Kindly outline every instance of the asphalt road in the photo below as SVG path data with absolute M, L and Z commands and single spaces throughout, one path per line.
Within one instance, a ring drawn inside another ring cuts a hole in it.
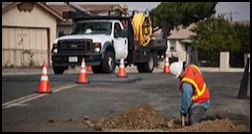
M 2 131 L 7 132 L 13 131 L 46 132 L 50 131 L 55 132 L 62 132 L 95 131 L 82 124 L 78 124 L 83 118 L 96 119 L 114 115 L 136 106 L 143 104 L 149 104 L 153 106 L 155 110 L 164 116 L 172 119 L 179 118 L 180 100 L 178 86 L 178 80 L 171 75 L 167 75 L 160 73 L 127 73 L 128 78 L 117 78 L 115 74 L 89 74 L 88 77 L 90 84 L 75 84 L 79 75 L 76 73 L 61 75 L 49 75 L 51 90 L 56 91 L 51 94 L 40 94 L 36 93 L 40 79 L 40 75 L 20 75 L 2 76 Z M 242 77 L 242 73 L 203 73 L 211 94 L 211 104 L 209 113 L 217 113 L 232 120 L 236 123 L 243 124 L 250 128 L 250 99 L 241 100 L 236 98 L 237 97 Z M 249 81 L 248 95 L 250 98 L 250 83 Z

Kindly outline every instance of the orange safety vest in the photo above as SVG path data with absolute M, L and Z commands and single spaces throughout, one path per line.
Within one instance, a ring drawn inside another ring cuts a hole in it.
M 188 65 L 186 69 L 185 75 L 183 77 L 180 82 L 180 92 L 182 92 L 182 83 L 184 82 L 192 85 L 194 90 L 193 91 L 193 95 L 191 99 L 193 104 L 195 102 L 201 103 L 209 99 L 210 97 L 210 96 L 208 88 L 198 67 L 194 65 Z

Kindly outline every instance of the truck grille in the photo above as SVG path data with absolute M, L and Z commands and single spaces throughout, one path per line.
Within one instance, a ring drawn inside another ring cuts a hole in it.
M 92 47 L 92 39 L 75 39 L 69 40 L 69 39 L 67 40 L 62 40 L 58 41 L 58 52 L 61 53 L 73 54 L 80 53 L 92 52 L 93 48 Z

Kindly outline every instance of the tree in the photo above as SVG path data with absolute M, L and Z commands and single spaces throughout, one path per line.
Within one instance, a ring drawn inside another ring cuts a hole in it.
M 240 24 L 234 24 L 233 27 L 236 33 L 237 41 L 237 49 L 230 51 L 230 66 L 233 67 L 244 67 L 245 64 L 247 64 L 243 62 L 247 60 L 241 60 L 244 59 L 244 54 L 246 53 L 250 53 L 250 27 L 246 25 Z
M 215 17 L 212 17 L 205 20 L 201 21 L 198 23 L 196 25 L 191 31 L 197 34 L 195 36 L 191 36 L 190 38 L 194 47 L 201 51 L 202 54 L 203 52 L 204 57 L 211 62 L 210 64 L 214 66 L 218 65 L 218 56 L 217 54 L 221 51 L 228 51 L 232 53 L 231 58 L 231 63 L 235 63 L 236 64 L 240 62 L 242 66 L 243 65 L 241 61 L 242 61 L 243 54 L 250 51 L 250 27 L 248 26 L 243 25 L 239 24 L 231 24 L 228 20 L 224 19 L 224 16 L 219 16 Z
M 250 51 L 250 26 L 239 24 L 235 24 L 234 27 L 235 32 L 236 30 L 236 35 L 239 43 L 238 45 L 238 49 L 235 51 L 239 51 L 245 53 L 249 53 Z
M 157 26 L 162 29 L 165 33 L 169 35 L 169 33 L 172 29 L 181 25 L 185 27 L 189 26 L 192 23 L 197 22 L 200 20 L 202 20 L 211 16 L 215 13 L 215 7 L 217 3 L 218 2 L 161 2 L 163 3 L 159 4 L 156 8 L 152 9 L 150 15 L 153 19 L 154 26 Z
M 196 48 L 207 50 L 224 51 L 231 51 L 237 49 L 238 49 L 239 45 L 236 45 L 239 43 L 237 38 L 236 32 L 232 25 L 230 24 L 228 20 L 225 20 L 223 16 L 220 16 L 216 17 L 212 17 L 208 19 L 199 22 L 191 31 L 197 34 L 195 36 L 191 36 L 190 38 L 192 41 L 192 45 L 193 43 Z

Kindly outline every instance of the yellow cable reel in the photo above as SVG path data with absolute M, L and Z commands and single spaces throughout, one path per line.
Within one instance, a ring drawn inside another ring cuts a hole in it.
M 137 13 L 133 15 L 132 23 L 134 31 L 134 36 L 135 40 L 141 44 L 142 46 L 146 46 L 150 42 L 152 35 L 152 26 L 150 16 L 145 13 Z

